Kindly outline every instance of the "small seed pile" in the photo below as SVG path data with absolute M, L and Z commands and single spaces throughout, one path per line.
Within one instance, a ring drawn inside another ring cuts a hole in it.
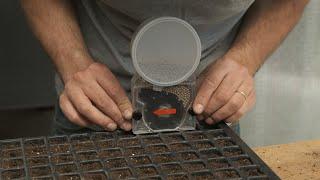
M 174 94 L 180 99 L 178 100 L 182 100 L 184 108 L 185 107 L 187 109 L 192 100 L 192 90 L 190 86 L 184 85 L 175 85 L 177 86 L 166 87 L 161 90 L 163 91 Z M 135 84 L 138 86 L 143 86 L 146 88 L 152 88 L 152 84 L 149 83 L 144 80 L 140 77 L 136 80 Z
M 181 101 L 182 99 L 183 105 L 186 109 L 187 108 L 191 102 L 192 98 L 191 95 L 192 97 L 192 92 L 191 88 L 185 85 L 178 85 L 176 86 L 163 88 L 165 89 L 163 90 L 169 93 L 175 94 Z

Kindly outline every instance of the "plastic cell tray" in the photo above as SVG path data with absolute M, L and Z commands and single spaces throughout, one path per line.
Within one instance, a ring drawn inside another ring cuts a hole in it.
M 73 179 L 71 180 L 81 179 L 183 179 L 280 179 L 225 123 L 221 123 L 213 127 L 202 127 L 198 130 L 192 131 L 149 134 L 147 135 L 135 135 L 121 131 L 111 132 L 99 132 L 87 134 L 76 134 L 68 136 L 61 136 L 29 138 L 5 140 L 0 140 L 0 179 Z

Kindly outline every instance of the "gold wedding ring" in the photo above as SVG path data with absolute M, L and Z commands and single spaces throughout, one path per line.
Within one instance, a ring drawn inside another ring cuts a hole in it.
M 240 93 L 244 98 L 246 101 L 247 97 L 247 94 L 242 91 L 238 91 L 237 89 L 236 93 Z

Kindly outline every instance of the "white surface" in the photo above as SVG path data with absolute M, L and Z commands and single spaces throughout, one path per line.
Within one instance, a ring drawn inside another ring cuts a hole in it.
M 258 146 L 291 142 L 299 140 L 314 139 L 320 139 L 320 44 L 320 1 L 312 0 L 308 5 L 300 22 L 290 34 L 280 47 L 268 60 L 256 76 L 257 102 L 255 109 L 241 120 L 241 136 L 250 146 Z

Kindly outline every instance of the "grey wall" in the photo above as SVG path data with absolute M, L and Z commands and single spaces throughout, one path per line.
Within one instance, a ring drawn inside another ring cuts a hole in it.
M 23 14 L 20 8 L 18 0 L 1 0 L 0 3 L 0 109 L 17 108 L 30 108 L 37 107 L 52 106 L 55 100 L 55 97 L 53 85 L 53 69 L 47 56 L 41 49 L 39 44 L 32 35 L 26 24 Z
M 255 109 L 249 114 L 241 120 L 241 133 L 244 140 L 252 146 L 258 146 L 274 144 L 287 143 L 301 140 L 316 139 L 320 139 L 320 119 L 319 121 L 320 113 L 320 22 L 320 0 L 312 0 L 307 7 L 300 22 L 276 51 L 268 60 L 256 76 L 257 102 Z
M 0 3 L 0 139 L 27 136 L 34 136 L 47 135 L 50 130 L 50 126 L 52 122 L 53 108 L 55 101 L 55 95 L 53 79 L 53 68 L 48 58 L 41 48 L 39 44 L 30 31 L 26 23 L 22 12 L 20 8 L 18 0 L 1 0 Z

